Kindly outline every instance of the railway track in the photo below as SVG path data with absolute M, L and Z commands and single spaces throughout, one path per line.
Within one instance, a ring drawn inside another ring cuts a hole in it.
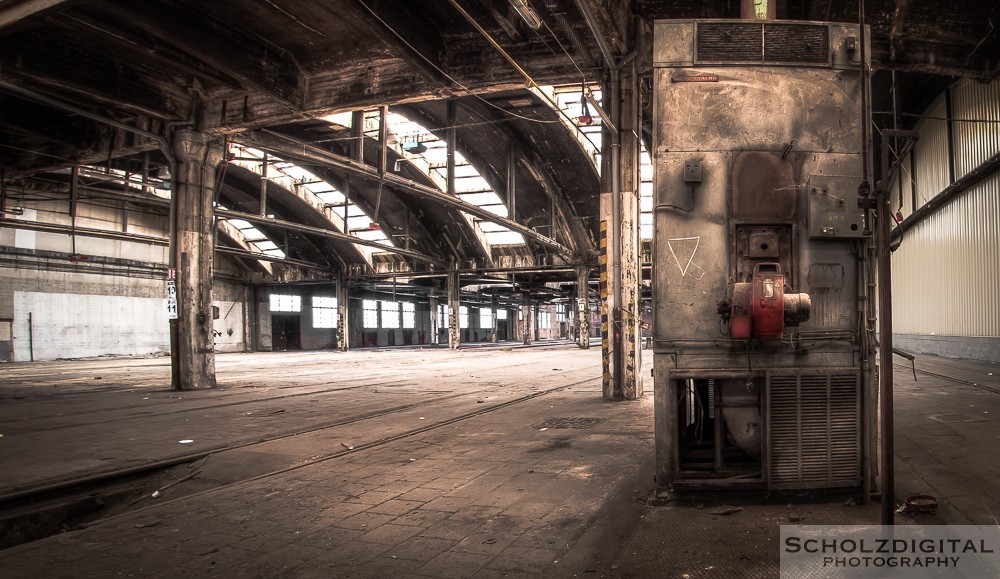
M 180 483 L 195 477 L 201 471 L 194 469 L 184 477 L 177 475 L 164 486 L 162 482 L 169 477 L 174 467 L 218 459 L 227 452 L 250 450 L 307 436 L 324 434 L 343 426 L 372 424 L 372 432 L 378 419 L 394 418 L 408 412 L 427 410 L 461 397 L 470 397 L 494 391 L 494 387 L 458 392 L 348 417 L 328 423 L 315 424 L 250 441 L 217 447 L 136 466 L 31 488 L 13 490 L 0 496 L 0 549 L 35 540 L 69 529 L 79 528 L 114 517 L 162 506 L 194 496 L 226 489 L 246 482 L 263 479 L 390 444 L 437 429 L 465 421 L 565 389 L 601 380 L 594 376 L 542 389 L 466 412 L 432 421 L 415 428 L 404 428 L 380 438 L 350 446 L 344 445 L 335 450 L 302 458 L 292 464 L 187 493 Z M 172 498 L 144 505 L 139 503 L 150 495 L 149 488 L 169 489 Z

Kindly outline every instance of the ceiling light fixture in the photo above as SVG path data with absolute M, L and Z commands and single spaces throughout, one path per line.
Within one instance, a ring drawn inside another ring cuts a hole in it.
M 613 132 L 617 132 L 617 127 L 609 115 L 598 102 L 590 89 L 585 89 L 584 94 L 585 102 L 589 103 L 590 107 L 597 112 L 606 126 Z
M 540 18 L 534 10 L 528 3 L 528 0 L 510 0 L 510 2 L 518 13 L 529 27 L 535 30 L 540 28 L 542 23 Z

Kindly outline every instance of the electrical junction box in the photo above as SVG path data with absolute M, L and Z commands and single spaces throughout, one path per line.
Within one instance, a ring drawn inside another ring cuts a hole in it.
M 858 206 L 858 186 L 861 182 L 861 177 L 845 176 L 810 175 L 806 189 L 808 209 L 808 230 L 810 239 L 853 239 L 865 237 L 863 225 L 863 211 Z
M 703 179 L 702 172 L 702 164 L 700 159 L 693 159 L 685 161 L 683 177 L 684 183 L 701 183 Z

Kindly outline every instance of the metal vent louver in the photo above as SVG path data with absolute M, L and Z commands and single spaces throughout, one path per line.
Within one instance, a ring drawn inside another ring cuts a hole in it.
M 767 63 L 824 65 L 830 62 L 830 37 L 829 26 L 823 25 L 792 23 L 732 22 L 699 22 L 697 28 L 697 50 L 696 63 Z
M 788 62 L 818 64 L 826 64 L 830 61 L 829 38 L 829 30 L 828 26 L 793 24 L 764 24 L 764 62 Z
M 699 23 L 697 30 L 697 61 L 739 62 L 743 61 L 760 62 L 762 57 L 762 26 L 758 23 Z
M 773 373 L 768 375 L 767 427 L 768 445 L 768 486 L 772 489 L 798 489 L 860 486 L 861 482 L 861 466 L 860 455 L 861 433 L 860 381 L 858 372 L 848 371 L 843 373 Z

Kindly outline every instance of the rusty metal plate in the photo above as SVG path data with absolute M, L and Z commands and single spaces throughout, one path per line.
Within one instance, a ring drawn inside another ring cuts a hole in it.
M 755 218 L 763 218 L 789 220 L 795 218 L 797 214 L 798 187 L 795 182 L 791 163 L 777 154 L 758 151 L 746 151 L 738 154 L 734 160 L 732 186 L 733 217 L 738 219 Z

